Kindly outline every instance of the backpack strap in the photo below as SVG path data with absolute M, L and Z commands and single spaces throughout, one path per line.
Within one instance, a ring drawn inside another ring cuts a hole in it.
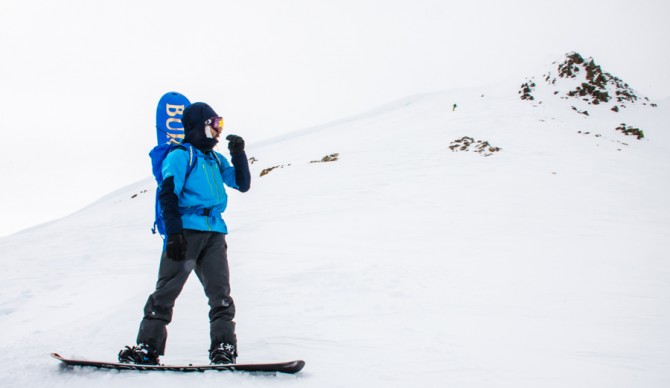
M 195 163 L 197 159 L 197 155 L 194 150 L 194 146 L 189 143 L 182 143 L 177 145 L 176 145 L 168 152 L 171 152 L 176 149 L 179 148 L 186 150 L 189 154 L 188 164 L 187 168 L 186 177 L 187 179 L 195 164 Z

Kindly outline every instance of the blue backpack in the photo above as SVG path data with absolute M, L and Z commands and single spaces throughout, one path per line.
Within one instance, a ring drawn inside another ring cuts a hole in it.
M 149 154 L 152 164 L 152 171 L 157 183 L 157 186 L 155 202 L 155 218 L 153 226 L 151 230 L 153 234 L 159 233 L 163 239 L 165 236 L 165 228 L 159 198 L 161 188 L 161 184 L 163 180 L 162 171 L 162 165 L 164 160 L 170 152 L 177 148 L 186 149 L 189 153 L 189 162 L 186 175 L 187 179 L 196 161 L 196 155 L 191 144 L 187 143 L 180 144 L 170 143 L 161 144 L 153 148 Z
M 158 145 L 151 150 L 149 154 L 152 164 L 152 171 L 157 183 L 155 203 L 155 218 L 153 226 L 151 230 L 153 234 L 159 233 L 164 240 L 165 236 L 165 228 L 159 196 L 163 179 L 162 172 L 162 165 L 164 160 L 170 152 L 177 148 L 186 149 L 189 153 L 189 161 L 186 173 L 186 180 L 195 165 L 198 154 L 194 151 L 194 147 L 189 143 L 168 143 Z M 215 158 L 220 170 L 222 170 L 222 163 L 218 156 L 214 153 Z

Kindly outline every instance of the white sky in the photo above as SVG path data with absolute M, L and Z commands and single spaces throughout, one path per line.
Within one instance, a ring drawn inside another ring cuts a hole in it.
M 544 1 L 318 0 L 170 1 L 72 0 L 68 1 L 0 0 L 0 115 L 0 129 L 5 146 L 0 154 L 0 215 L 0 236 L 73 212 L 110 191 L 151 175 L 147 153 L 154 144 L 155 105 L 163 92 L 178 90 L 194 101 L 207 101 L 226 121 L 226 131 L 242 135 L 252 147 L 253 142 L 279 134 L 345 117 L 411 94 L 492 83 L 531 76 L 568 51 L 577 51 L 595 61 L 653 100 L 670 95 L 670 54 L 668 48 L 670 3 L 663 1 L 602 1 L 586 0 Z

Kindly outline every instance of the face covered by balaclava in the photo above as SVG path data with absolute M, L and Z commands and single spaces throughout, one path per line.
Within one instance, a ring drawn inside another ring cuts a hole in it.
M 184 141 L 191 144 L 198 149 L 203 152 L 212 150 L 218 142 L 217 139 L 208 137 L 205 132 L 205 121 L 211 118 L 218 116 L 214 110 L 208 105 L 202 102 L 196 102 L 187 107 L 184 111 L 182 118 L 182 123 L 184 128 L 185 136 Z

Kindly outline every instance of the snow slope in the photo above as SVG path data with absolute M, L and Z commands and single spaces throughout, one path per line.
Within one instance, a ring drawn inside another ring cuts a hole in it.
M 133 342 L 146 298 L 153 290 L 161 241 L 148 231 L 153 218 L 154 183 L 150 178 L 121 189 L 69 217 L 0 239 L 4 270 L 0 272 L 0 386 L 99 387 L 141 386 L 192 387 L 212 385 L 336 387 L 439 387 L 666 387 L 670 385 L 670 264 L 666 247 L 670 237 L 670 208 L 666 199 L 670 183 L 669 100 L 660 101 L 655 109 L 635 103 L 618 114 L 607 110 L 584 117 L 559 100 L 522 101 L 517 93 L 521 79 L 504 85 L 413 96 L 352 118 L 248 146 L 248 155 L 254 158 L 252 191 L 232 194 L 227 215 L 233 292 L 238 308 L 239 362 L 306 359 L 306 368 L 297 376 L 272 376 L 223 373 L 123 373 L 61 368 L 47 353 L 112 360 L 122 346 Z M 194 275 L 177 303 L 164 363 L 206 362 L 208 342 L 207 302 Z M 638 140 L 614 130 L 623 121 L 643 128 L 645 138 Z M 473 151 L 478 139 L 501 149 L 487 156 Z M 475 140 L 468 152 L 456 141 L 466 136 Z M 337 152 L 337 162 L 310 163 Z M 279 166 L 260 178 L 262 169 Z

